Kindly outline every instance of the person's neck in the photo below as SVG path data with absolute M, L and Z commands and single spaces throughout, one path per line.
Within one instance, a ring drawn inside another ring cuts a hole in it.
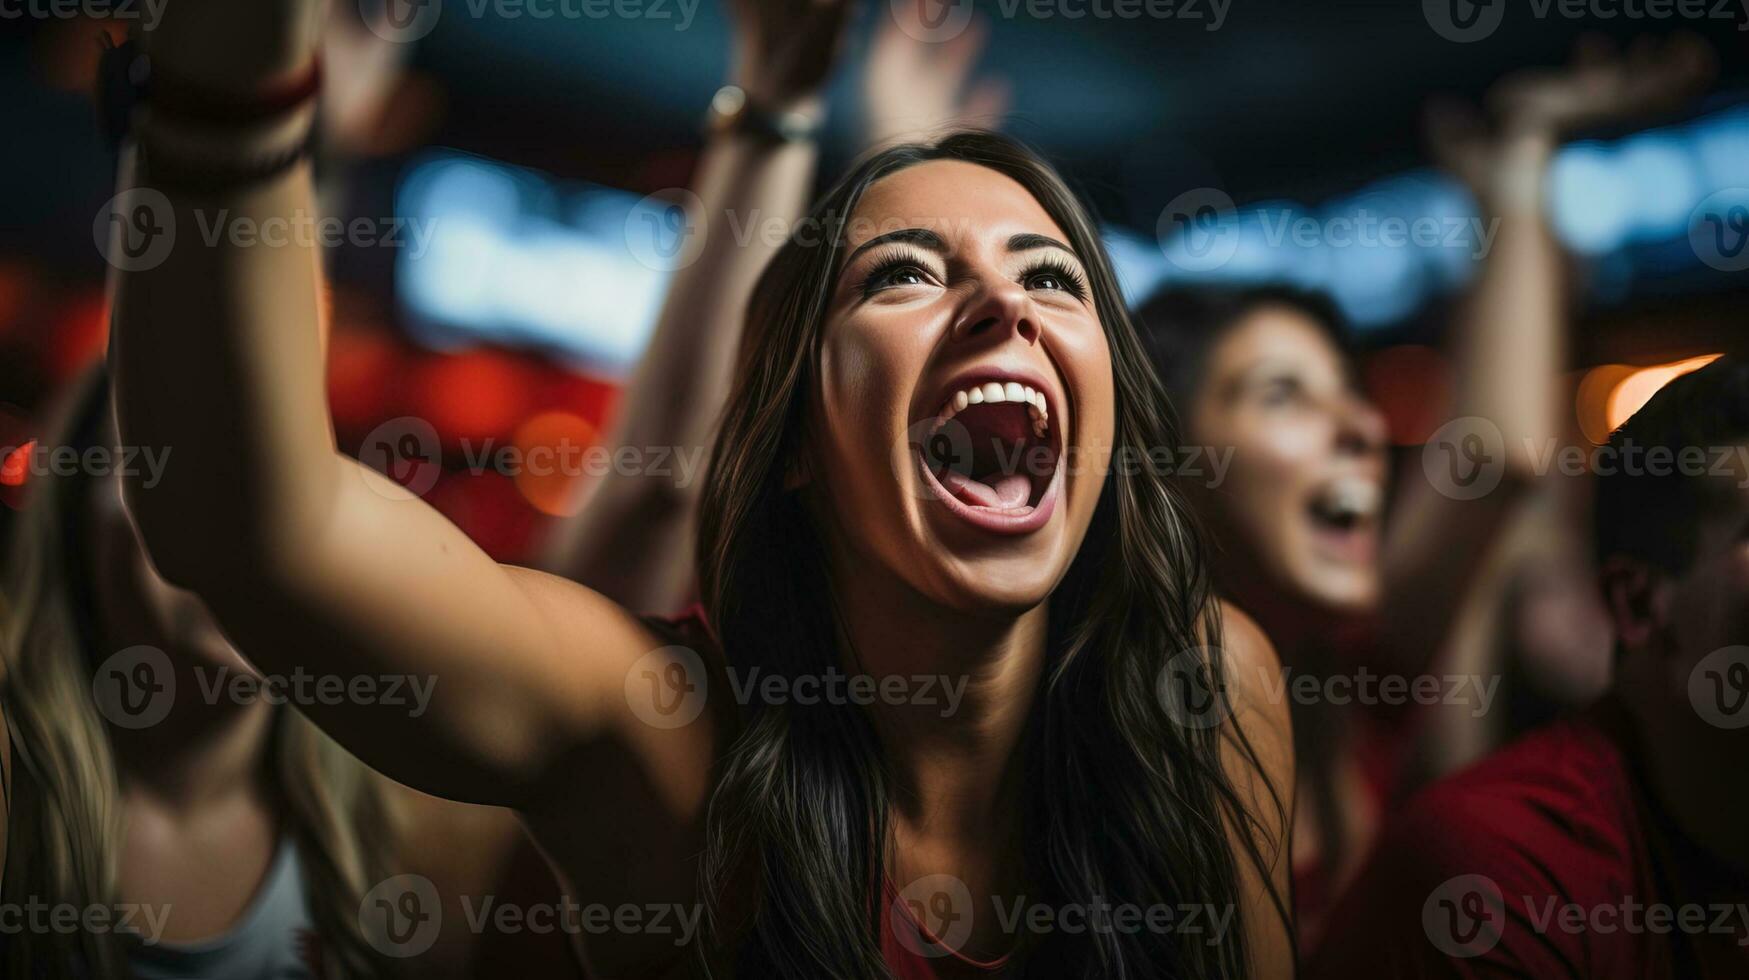
M 904 697 L 877 696 L 869 709 L 894 783 L 894 818 L 913 834 L 952 840 L 990 840 L 1010 834 L 1020 787 L 1019 749 L 1046 657 L 1047 608 L 1043 604 L 1023 612 L 975 613 L 949 609 L 922 596 L 905 583 L 885 574 L 863 573 L 838 579 L 851 584 L 837 595 L 852 673 L 873 675 L 877 684 L 888 678 L 902 678 Z
M 1742 829 L 1749 821 L 1749 783 L 1720 772 L 1721 760 L 1730 759 L 1729 752 L 1721 749 L 1719 736 L 1733 736 L 1739 733 L 1710 729 L 1699 733 L 1688 718 L 1669 723 L 1634 701 L 1635 693 L 1618 688 L 1615 695 L 1626 705 L 1639 753 L 1639 767 L 1659 808 L 1680 834 L 1709 855 L 1726 865 L 1735 875 L 1749 880 L 1749 838 Z M 1685 703 L 1680 710 L 1691 710 Z
M 223 699 L 211 704 L 201 697 L 195 673 L 175 657 L 177 701 L 168 715 L 155 725 L 133 730 L 110 728 L 110 737 L 119 781 L 124 794 L 146 794 L 158 805 L 181 812 L 266 791 L 263 775 L 275 713 L 274 706 L 261 699 L 239 705 Z

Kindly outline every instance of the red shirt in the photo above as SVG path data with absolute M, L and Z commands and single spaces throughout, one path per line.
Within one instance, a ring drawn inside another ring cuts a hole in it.
M 1749 882 L 1722 872 L 1665 822 L 1640 786 L 1619 709 L 1602 707 L 1576 720 L 1550 725 L 1420 794 L 1386 832 L 1358 880 L 1330 917 L 1324 940 L 1306 977 L 1524 977 L 1658 980 L 1749 977 Z

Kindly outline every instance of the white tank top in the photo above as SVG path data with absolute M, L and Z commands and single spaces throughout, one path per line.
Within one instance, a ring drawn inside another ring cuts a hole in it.
M 300 860 L 296 846 L 287 838 L 282 840 L 267 876 L 236 925 L 220 936 L 189 943 L 160 943 L 132 947 L 128 964 L 136 980 L 317 980 L 320 976 L 320 942 L 308 910 Z

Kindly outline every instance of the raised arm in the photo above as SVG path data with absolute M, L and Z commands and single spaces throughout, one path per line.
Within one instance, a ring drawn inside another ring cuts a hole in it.
M 632 617 L 598 595 L 551 577 L 497 565 L 424 502 L 336 452 L 328 416 L 318 333 L 321 273 L 317 249 L 296 236 L 280 246 L 225 231 L 312 218 L 315 206 L 306 162 L 261 175 L 308 131 L 308 104 L 250 125 L 211 121 L 211 106 L 283 89 L 308 71 L 322 9 L 314 0 L 185 3 L 168 8 L 144 40 L 153 65 L 153 100 L 135 129 L 145 157 L 137 169 L 124 165 L 122 183 L 151 189 L 122 204 L 126 220 L 172 231 L 166 252 L 137 260 L 117 251 L 111 359 L 123 445 L 162 447 L 171 454 L 159 481 L 128 480 L 129 505 L 154 561 L 168 579 L 198 590 L 233 640 L 266 674 L 341 679 L 346 694 L 298 702 L 301 708 L 357 756 L 399 781 L 453 799 L 518 806 L 543 797 L 562 760 L 611 741 L 615 766 L 649 774 L 651 801 L 683 816 L 696 810 L 712 745 L 704 724 L 658 733 L 632 718 L 622 688 L 631 663 L 658 644 Z M 398 685 L 403 703 L 391 704 L 351 685 L 355 677 Z M 408 706 L 408 693 L 423 689 L 429 701 Z
M 726 401 L 747 306 L 756 280 L 788 231 L 805 215 L 819 149 L 812 135 L 786 140 L 760 131 L 759 119 L 783 114 L 816 129 L 824 115 L 822 86 L 837 56 L 851 4 L 848 0 L 738 0 L 734 13 L 736 28 L 733 83 L 746 97 L 740 112 L 717 112 L 692 187 L 702 212 L 688 215 L 689 231 L 648 348 L 629 385 L 606 444 L 683 459 L 701 459 Z M 544 567 L 586 585 L 634 611 L 668 614 L 684 606 L 693 594 L 693 549 L 701 484 L 698 467 L 672 467 L 659 474 L 610 471 L 588 487 L 580 511 L 559 528 Z
M 1680 38 L 1663 45 L 1643 44 L 1624 58 L 1587 46 L 1569 68 L 1524 73 L 1504 78 L 1489 94 L 1490 120 L 1451 108 L 1434 115 L 1431 133 L 1439 157 L 1470 187 L 1493 234 L 1473 290 L 1457 312 L 1450 343 L 1456 384 L 1452 418 L 1482 420 L 1452 427 L 1432 450 L 1438 460 L 1500 473 L 1498 488 L 1470 500 L 1467 489 L 1445 478 L 1445 467 L 1410 466 L 1383 551 L 1389 648 L 1422 665 L 1437 654 L 1491 543 L 1504 531 L 1511 511 L 1537 482 L 1539 460 L 1563 434 L 1557 399 L 1567 359 L 1568 301 L 1564 257 L 1547 221 L 1546 172 L 1562 137 L 1578 129 L 1677 106 L 1710 74 L 1710 51 L 1697 41 Z M 1466 453 L 1465 438 L 1479 437 L 1482 454 Z M 1505 454 L 1500 465 L 1482 461 L 1493 452 Z

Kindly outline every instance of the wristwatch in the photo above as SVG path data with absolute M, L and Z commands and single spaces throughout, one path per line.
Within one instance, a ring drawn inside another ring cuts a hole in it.
M 812 114 L 798 111 L 771 111 L 756 104 L 741 86 L 729 84 L 719 89 L 711 100 L 706 130 L 712 134 L 743 133 L 776 143 L 789 143 L 813 140 L 821 127 L 821 120 Z

